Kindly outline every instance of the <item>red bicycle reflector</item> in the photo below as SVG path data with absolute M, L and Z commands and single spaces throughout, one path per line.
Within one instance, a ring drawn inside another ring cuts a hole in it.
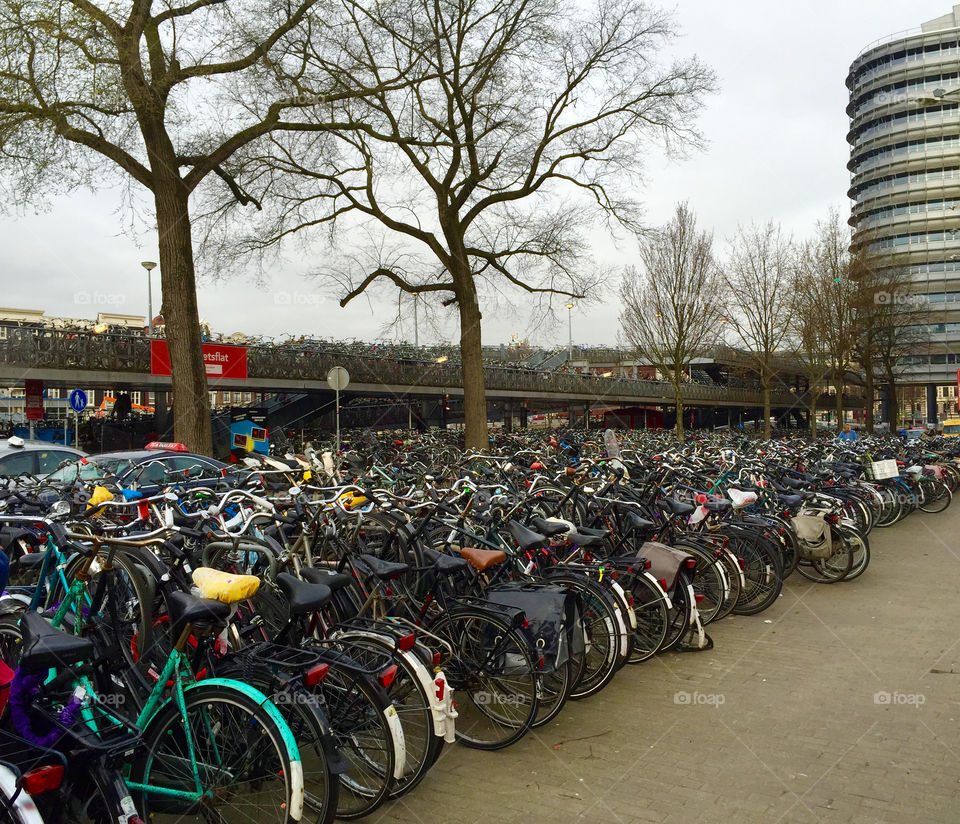
M 538 470 L 542 469 L 542 463 L 538 461 L 534 461 L 530 466 L 530 470 Z
M 446 683 L 444 678 L 439 677 L 435 679 L 436 693 L 436 699 L 441 702 L 444 699 Z M 439 659 L 439 653 L 434 657 Z
M 60 786 L 63 776 L 64 769 L 62 765 L 51 765 L 32 770 L 22 776 L 22 787 L 32 796 L 56 789 Z
M 138 503 L 137 508 L 138 513 L 138 517 L 142 520 L 146 520 L 150 514 L 149 505 L 145 503 Z
M 698 605 L 700 603 L 704 600 L 705 596 L 704 594 L 695 594 L 695 601 Z
M 433 666 L 439 666 L 442 656 L 441 652 L 435 652 L 432 659 Z
M 414 633 L 407 634 L 398 640 L 397 645 L 398 649 L 402 651 L 407 651 L 413 648 L 416 641 L 416 637 Z
M 667 581 L 663 578 L 659 578 L 658 581 L 662 589 L 666 592 L 668 591 Z
M 378 681 L 384 688 L 388 688 L 394 681 L 398 671 L 398 665 L 391 665 L 378 675 Z
M 652 567 L 652 563 L 649 559 L 644 559 L 644 570 L 648 570 Z
M 745 570 L 745 559 L 741 558 L 738 558 L 738 563 L 740 567 L 741 571 Z
M 187 452 L 188 450 L 184 444 L 176 442 L 150 441 L 143 449 L 150 450 L 161 450 Z
M 329 668 L 329 664 L 319 664 L 306 671 L 304 675 L 304 682 L 306 686 L 311 687 L 315 686 L 323 681 L 328 674 Z
M 705 504 L 708 500 L 707 495 L 701 493 L 697 493 L 695 501 L 699 504 Z
M 688 569 L 694 569 L 696 565 L 696 559 L 692 558 L 689 558 L 684 561 L 684 566 Z

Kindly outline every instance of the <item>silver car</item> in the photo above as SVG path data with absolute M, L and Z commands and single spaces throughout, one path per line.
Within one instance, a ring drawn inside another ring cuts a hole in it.
M 6 439 L 0 439 L 0 478 L 10 478 L 25 474 L 42 478 L 50 474 L 65 460 L 75 461 L 88 453 L 71 447 L 40 440 L 29 440 L 17 437 Z

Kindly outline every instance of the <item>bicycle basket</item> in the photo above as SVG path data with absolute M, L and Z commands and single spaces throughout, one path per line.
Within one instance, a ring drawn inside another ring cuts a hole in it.
M 822 515 L 814 515 L 799 515 L 792 518 L 791 522 L 797 534 L 800 554 L 806 560 L 822 560 L 830 557 L 832 553 L 832 543 L 830 529 Z
M 569 655 L 569 644 L 567 618 L 569 612 L 567 600 L 576 598 L 564 588 L 554 584 L 519 582 L 508 582 L 488 589 L 486 594 L 490 601 L 522 609 L 527 621 L 519 628 L 527 641 L 534 660 L 542 660 L 541 672 L 551 672 L 567 662 Z

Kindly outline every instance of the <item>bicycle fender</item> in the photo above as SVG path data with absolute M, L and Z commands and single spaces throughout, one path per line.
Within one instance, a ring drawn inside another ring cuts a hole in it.
M 298 821 L 302 818 L 304 802 L 304 780 L 302 762 L 296 740 L 289 726 L 278 709 L 265 694 L 253 687 L 235 679 L 211 678 L 183 686 L 184 695 L 203 686 L 217 686 L 238 691 L 257 703 L 270 717 L 276 723 L 290 758 L 291 807 L 288 811 L 288 817 L 293 821 Z M 158 706 L 151 718 L 144 727 L 144 732 L 148 729 L 153 719 L 157 717 L 160 711 L 174 700 L 171 696 Z M 395 708 L 393 714 L 399 726 Z
M 30 606 L 31 598 L 25 594 L 18 592 L 7 592 L 0 600 L 0 616 L 15 614 L 22 612 Z

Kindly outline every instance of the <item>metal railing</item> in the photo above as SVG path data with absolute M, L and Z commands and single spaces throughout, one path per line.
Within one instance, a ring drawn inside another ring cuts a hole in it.
M 249 380 L 297 380 L 324 383 L 329 369 L 337 364 L 346 368 L 354 385 L 365 385 L 369 390 L 416 394 L 419 389 L 446 389 L 462 391 L 463 382 L 460 364 L 354 354 L 331 346 L 287 345 L 255 345 L 246 347 Z M 12 328 L 0 342 L 0 365 L 14 366 L 25 374 L 30 370 L 48 369 L 150 374 L 150 340 L 141 336 L 40 329 Z M 520 396 L 532 393 L 553 394 L 589 402 L 638 402 L 672 403 L 675 394 L 671 383 L 664 381 L 598 376 L 488 365 L 484 368 L 486 389 L 515 393 Z M 711 386 L 687 382 L 681 390 L 685 404 L 734 403 L 757 407 L 763 402 L 756 388 Z M 795 406 L 802 403 L 798 393 L 776 389 L 770 398 L 775 406 Z M 847 406 L 862 405 L 862 400 L 850 397 Z

